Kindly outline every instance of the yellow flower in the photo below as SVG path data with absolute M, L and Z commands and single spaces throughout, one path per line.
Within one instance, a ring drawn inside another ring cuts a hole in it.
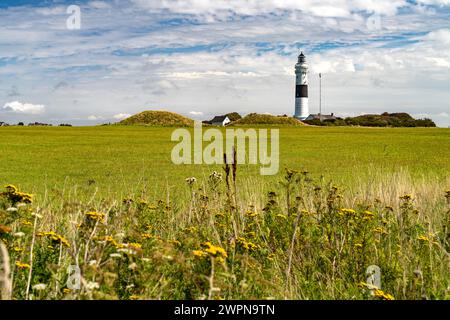
M 16 265 L 17 268 L 21 270 L 25 269 L 29 269 L 32 267 L 29 264 L 20 262 L 21 261 L 16 261 L 15 265 Z
M 142 249 L 142 245 L 138 243 L 128 243 L 127 247 L 136 251 L 138 251 Z
M 15 203 L 19 202 L 23 203 L 27 203 L 29 204 L 33 202 L 33 195 L 28 193 L 20 192 L 19 192 L 17 187 L 13 185 L 7 185 L 5 186 L 6 192 L 0 194 L 1 195 L 5 196 L 11 201 Z
M 384 228 L 378 227 L 372 230 L 376 233 L 383 234 L 387 235 L 389 233 L 383 229 Z
M 359 243 L 357 243 L 353 246 L 355 246 L 355 248 L 363 248 L 363 244 Z
M 221 257 L 219 256 L 226 258 L 227 256 L 228 258 L 227 253 L 222 247 L 213 245 L 210 241 L 203 243 L 202 246 L 205 247 L 205 252 L 208 253 L 214 257 Z
M 201 250 L 193 250 L 192 252 L 194 256 L 195 256 L 200 258 L 205 257 L 209 255 L 205 252 Z
M 246 213 L 247 217 L 255 217 L 259 214 L 257 212 L 253 210 L 252 212 L 252 210 L 248 210 Z
M 70 246 L 69 242 L 65 238 L 58 234 L 52 231 L 48 231 L 50 232 L 41 232 L 36 235 L 40 237 L 45 237 L 52 241 L 54 243 L 62 245 L 67 247 L 71 247 Z
M 402 196 L 401 195 L 400 200 L 409 201 L 413 199 L 412 195 L 408 194 L 406 194 Z
M 197 232 L 197 228 L 193 226 L 191 227 L 185 228 L 184 231 L 188 233 L 191 233 L 192 234 Z
M 269 261 L 273 261 L 275 257 L 275 255 L 276 254 L 272 253 L 268 255 L 267 258 Z
M 341 209 L 340 209 L 338 214 L 341 216 L 352 216 L 356 214 L 356 211 L 353 209 L 347 208 L 343 208 Z
M 237 238 L 237 243 L 246 250 L 250 251 L 254 251 L 254 250 L 258 249 L 258 245 L 254 244 L 255 243 L 250 242 L 245 239 L 241 237 Z
M 386 293 L 379 289 L 376 289 L 374 292 L 374 296 L 383 300 L 395 300 L 395 298 L 390 294 Z
M 430 240 L 430 238 L 424 235 L 421 235 L 416 238 L 420 241 L 427 242 L 431 241 Z
M 371 219 L 376 215 L 372 212 L 368 211 L 364 211 L 363 214 L 363 219 L 365 220 L 369 220 Z
M 104 213 L 92 211 L 90 212 L 88 212 L 85 214 L 87 218 L 92 220 L 94 221 L 98 221 L 103 223 L 106 215 Z
M 177 240 L 170 240 L 169 242 L 175 245 L 176 246 L 181 246 L 181 242 Z

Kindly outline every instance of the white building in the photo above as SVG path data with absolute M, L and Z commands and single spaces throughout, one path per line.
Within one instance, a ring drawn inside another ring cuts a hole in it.
M 228 116 L 216 116 L 211 120 L 211 124 L 217 126 L 225 126 L 232 122 L 231 121 Z
M 305 56 L 302 51 L 298 58 L 298 62 L 295 66 L 296 82 L 295 105 L 295 113 L 294 117 L 300 120 L 305 120 L 309 116 L 308 93 L 308 82 L 309 84 L 308 75 L 308 71 L 309 67 L 306 61 Z

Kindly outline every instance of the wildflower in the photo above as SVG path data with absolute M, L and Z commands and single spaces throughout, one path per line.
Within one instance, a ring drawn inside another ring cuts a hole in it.
M 343 217 L 346 216 L 352 216 L 356 215 L 356 211 L 353 209 L 347 208 L 343 208 L 339 210 L 338 214 Z
M 205 252 L 201 250 L 193 250 L 192 252 L 194 256 L 195 256 L 200 258 L 205 257 L 209 255 Z
M 127 246 L 127 247 L 136 251 L 138 251 L 142 249 L 142 245 L 138 243 L 129 243 Z
M 254 251 L 254 250 L 258 249 L 258 245 L 254 244 L 255 243 L 250 242 L 245 239 L 241 237 L 239 237 L 238 239 L 237 237 L 237 242 L 240 246 L 246 250 L 250 251 Z
M 395 298 L 390 294 L 386 293 L 379 289 L 376 289 L 374 292 L 374 296 L 383 300 L 395 300 Z
M 72 293 L 72 290 L 68 288 L 64 288 L 63 291 L 64 294 L 68 294 Z
M 50 232 L 41 232 L 36 235 L 40 237 L 45 237 L 52 241 L 52 243 L 59 244 L 67 247 L 71 247 L 70 246 L 69 242 L 65 238 L 58 234 L 52 231 L 48 231 Z
M 211 242 L 206 242 L 201 245 L 206 248 L 205 249 L 204 252 L 208 253 L 214 257 L 219 257 L 221 256 L 225 258 L 228 257 L 227 254 L 227 252 L 222 247 L 213 245 Z
M 400 200 L 406 201 L 409 201 L 413 199 L 412 195 L 408 194 L 406 194 L 402 196 L 401 195 Z
M 7 208 L 6 211 L 9 212 L 17 212 L 18 210 L 18 209 L 14 207 L 9 207 L 11 208 Z
M 181 242 L 177 240 L 170 240 L 169 242 L 176 246 L 181 246 Z
M 12 230 L 12 229 L 4 225 L 1 225 L 0 223 L 0 234 L 7 234 L 11 232 Z
M 31 221 L 25 220 L 24 220 L 20 223 L 24 226 L 32 226 L 33 225 Z
M 387 231 L 380 227 L 378 227 L 372 230 L 376 233 L 387 235 L 388 233 Z
M 33 195 L 31 194 L 26 193 L 18 191 L 18 188 L 13 185 L 7 185 L 6 187 L 5 185 L 6 192 L 1 193 L 0 195 L 4 196 L 9 199 L 12 203 L 16 204 L 17 203 L 22 203 L 29 204 L 33 202 Z
M 122 258 L 122 255 L 118 253 L 113 253 L 109 255 L 111 256 L 109 257 L 114 258 Z
M 38 291 L 42 291 L 46 289 L 47 287 L 47 285 L 45 284 L 35 284 L 37 285 L 33 285 L 32 288 L 34 290 Z
M 99 284 L 97 282 L 93 282 L 91 281 L 86 284 L 86 288 L 88 291 L 92 291 L 100 288 Z
M 191 233 L 192 234 L 197 232 L 197 228 L 193 226 L 191 227 L 185 228 L 184 231 L 188 233 Z
M 191 186 L 198 180 L 194 177 L 189 177 L 191 178 L 186 178 L 186 180 L 185 180 L 188 185 Z
M 132 263 L 128 266 L 128 270 L 129 269 L 133 271 L 136 270 L 138 266 L 137 265 L 137 264 L 133 262 L 134 263 Z
M 85 215 L 88 219 L 99 222 L 104 223 L 105 218 L 105 214 L 100 212 L 90 211 L 92 212 L 87 212 Z
M 130 198 L 126 198 L 122 200 L 123 204 L 128 205 L 132 204 L 134 201 L 134 200 Z
M 150 239 L 154 238 L 154 236 L 148 233 L 145 233 L 140 236 L 144 239 Z
M 29 269 L 32 267 L 29 264 L 20 262 L 21 261 L 16 261 L 15 265 L 16 265 L 17 268 L 21 270 L 25 269 Z
M 425 235 L 421 235 L 416 238 L 420 241 L 426 242 L 430 242 L 430 238 Z
M 20 238 L 26 235 L 24 234 L 26 233 L 20 232 L 16 232 L 18 233 L 14 233 L 14 237 Z
M 252 210 L 248 210 L 246 213 L 247 217 L 256 217 L 258 214 L 256 211 Z
M 372 219 L 375 215 L 374 213 L 366 210 L 366 211 L 363 212 L 363 218 L 364 220 L 368 220 Z
M 218 183 L 221 182 L 223 177 L 222 174 L 215 171 L 213 172 L 212 172 L 210 176 L 209 175 L 209 179 L 214 183 Z
M 358 249 L 363 248 L 363 244 L 360 243 L 357 243 L 354 245 L 356 249 L 357 247 Z

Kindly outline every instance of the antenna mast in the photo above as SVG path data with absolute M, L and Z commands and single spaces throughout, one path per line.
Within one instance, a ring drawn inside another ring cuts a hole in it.
M 319 118 L 321 122 L 322 120 L 322 75 L 323 74 L 319 73 L 319 83 L 320 81 L 319 88 Z

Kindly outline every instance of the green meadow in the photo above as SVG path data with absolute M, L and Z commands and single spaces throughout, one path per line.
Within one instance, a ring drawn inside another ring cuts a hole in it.
M 159 299 L 346 299 L 354 300 L 433 299 L 450 299 L 450 129 L 428 128 L 403 128 L 301 127 L 280 129 L 280 170 L 276 176 L 260 176 L 259 165 L 173 165 L 170 152 L 177 143 L 170 140 L 173 128 L 104 126 L 100 127 L 0 127 L 0 272 L 0 294 L 0 299 L 111 299 L 134 300 Z M 68 270 L 74 266 L 79 267 L 79 286 L 74 287 Z
M 121 193 L 138 184 L 147 184 L 158 193 L 170 186 L 175 186 L 188 177 L 201 177 L 209 175 L 213 170 L 221 170 L 218 166 L 195 165 L 173 165 L 170 156 L 175 143 L 170 141 L 173 128 L 134 127 L 118 126 L 105 126 L 101 127 L 47 128 L 10 127 L 0 128 L 0 182 L 16 184 L 24 189 L 39 193 L 46 189 L 72 185 L 96 187 L 100 193 Z M 351 128 L 345 127 L 331 128 L 302 127 L 298 128 L 280 128 L 280 174 L 282 175 L 285 168 L 308 171 L 314 175 L 322 175 L 327 179 L 350 186 L 369 180 L 375 175 L 390 175 L 402 172 L 410 176 L 415 180 L 428 179 L 444 183 L 449 176 L 450 168 L 450 129 L 387 128 Z M 279 177 L 259 177 L 259 165 L 244 165 L 240 167 L 241 176 L 268 181 L 276 181 Z

